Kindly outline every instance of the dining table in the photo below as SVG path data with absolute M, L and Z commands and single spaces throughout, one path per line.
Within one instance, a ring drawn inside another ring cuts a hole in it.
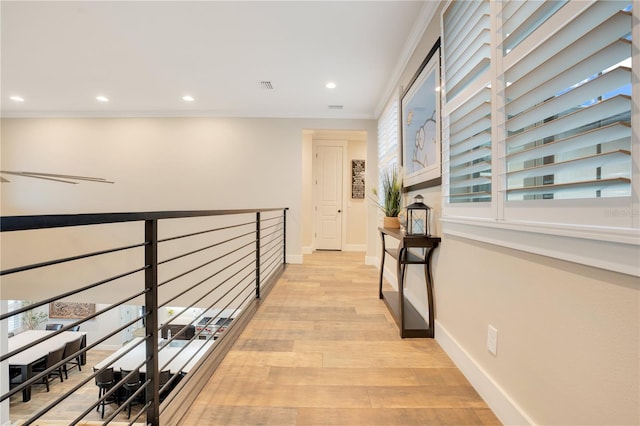
M 58 331 L 40 330 L 28 330 L 8 338 L 8 353 L 18 349 L 25 348 L 22 351 L 10 357 L 7 361 L 10 370 L 19 371 L 19 383 L 23 383 L 33 376 L 33 366 L 45 360 L 49 353 L 62 347 L 68 343 L 76 340 L 82 338 L 82 348 L 86 347 L 86 332 L 74 331 L 66 331 L 56 334 Z M 23 400 L 25 403 L 31 399 L 31 386 L 29 385 L 22 390 Z M 35 344 L 33 343 L 44 337 L 49 337 L 45 341 Z M 86 363 L 86 359 L 83 355 L 81 358 L 82 363 Z
M 193 368 L 202 356 L 207 353 L 215 343 L 214 339 L 206 340 L 176 340 L 169 342 L 163 339 L 159 341 L 158 366 L 161 371 L 169 370 L 171 375 L 178 374 L 186 374 Z M 146 363 L 143 362 L 146 358 L 146 346 L 142 337 L 136 337 L 93 367 L 97 370 L 106 367 L 113 367 L 115 372 L 119 372 L 123 370 L 128 371 L 138 369 L 141 374 L 146 373 Z

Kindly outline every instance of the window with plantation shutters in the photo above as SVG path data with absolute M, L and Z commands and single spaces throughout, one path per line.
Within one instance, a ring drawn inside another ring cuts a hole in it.
M 378 170 L 383 171 L 398 168 L 399 135 L 398 126 L 398 99 L 392 99 L 386 107 L 378 122 Z M 382 186 L 382 179 L 383 173 L 379 173 L 378 193 L 383 195 Z
M 554 257 L 640 276 L 637 260 L 640 256 L 640 102 L 640 12 L 630 0 L 569 0 L 547 1 L 534 0 L 474 1 L 449 0 L 442 10 L 443 104 L 443 232 Z
M 16 315 L 8 318 L 8 332 L 18 333 L 22 325 L 21 322 L 21 315 Z M 8 313 L 18 309 L 22 307 L 21 301 L 15 300 L 8 300 Z
M 448 7 L 443 18 L 444 61 L 443 65 L 445 86 L 443 131 L 444 141 L 445 192 L 450 203 L 490 202 L 492 198 L 492 163 L 490 65 L 490 3 L 486 1 L 454 1 Z
M 581 11 L 554 33 L 550 33 L 546 21 L 562 10 L 565 2 L 547 2 L 527 1 L 503 14 L 505 98 L 506 126 L 506 200 L 574 199 L 631 196 L 631 15 L 628 2 L 600 1 Z M 530 9 L 527 14 L 519 14 L 520 9 Z

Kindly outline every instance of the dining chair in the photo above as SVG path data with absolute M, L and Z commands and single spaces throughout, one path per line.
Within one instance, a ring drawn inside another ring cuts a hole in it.
M 46 357 L 44 362 L 39 364 L 34 365 L 32 369 L 33 373 L 41 373 L 49 369 L 62 360 L 65 347 L 61 346 L 58 350 L 50 351 Z M 49 383 L 59 376 L 61 382 L 63 382 L 63 369 L 62 364 L 53 370 L 48 372 L 42 379 L 42 383 L 35 383 L 38 384 L 45 384 L 47 392 L 50 390 Z
M 51 324 L 46 324 L 45 329 L 45 330 L 56 331 L 62 328 L 63 326 L 63 324 L 53 323 L 49 323 Z
M 129 377 L 125 379 L 123 386 L 124 392 L 123 400 L 126 401 L 130 397 L 142 386 L 142 382 L 140 378 L 139 370 L 121 370 L 121 374 L 123 378 L 133 371 L 133 373 Z M 131 407 L 132 403 L 136 398 L 132 399 L 134 400 L 128 402 L 127 406 L 128 418 L 129 419 L 131 415 Z M 142 395 L 145 393 L 141 393 Z
M 72 327 L 68 330 L 70 331 L 72 331 L 76 332 L 80 330 L 80 325 L 77 325 Z
M 95 385 L 99 388 L 99 392 L 98 399 L 101 399 L 115 384 L 115 378 L 114 371 L 112 367 L 110 367 L 102 371 L 95 376 Z M 116 402 L 115 398 L 110 399 L 105 397 L 96 407 L 96 411 L 99 411 L 101 407 L 101 419 L 104 418 L 104 408 L 107 403 Z M 95 368 L 93 368 L 94 372 L 99 370 Z
M 68 370 L 76 366 L 80 372 L 81 370 L 81 355 L 83 354 L 77 353 L 80 351 L 83 337 L 81 337 L 73 341 L 67 342 L 64 348 L 64 353 L 63 358 L 66 358 L 76 354 L 76 356 L 70 360 L 65 363 L 63 368 L 65 377 L 68 379 Z

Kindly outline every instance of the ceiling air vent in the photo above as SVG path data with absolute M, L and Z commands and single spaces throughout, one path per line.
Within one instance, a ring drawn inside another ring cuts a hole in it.
M 260 89 L 267 90 L 274 90 L 274 88 L 271 82 L 272 81 L 259 81 L 258 84 Z
M 328 105 L 328 108 L 332 110 L 341 110 L 343 109 L 343 105 Z

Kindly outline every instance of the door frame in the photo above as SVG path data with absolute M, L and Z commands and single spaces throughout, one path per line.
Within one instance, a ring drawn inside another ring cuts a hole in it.
M 341 239 L 341 246 L 340 251 L 345 251 L 346 241 L 347 207 L 348 178 L 350 179 L 347 168 L 348 160 L 347 156 L 348 152 L 348 140 L 329 140 L 313 139 L 312 144 L 312 175 L 313 197 L 313 210 L 312 249 L 314 252 L 317 248 L 316 240 L 318 227 L 318 212 L 317 208 L 318 202 L 318 187 L 317 180 L 318 176 L 317 167 L 317 147 L 322 146 L 330 146 L 342 148 L 342 202 Z

